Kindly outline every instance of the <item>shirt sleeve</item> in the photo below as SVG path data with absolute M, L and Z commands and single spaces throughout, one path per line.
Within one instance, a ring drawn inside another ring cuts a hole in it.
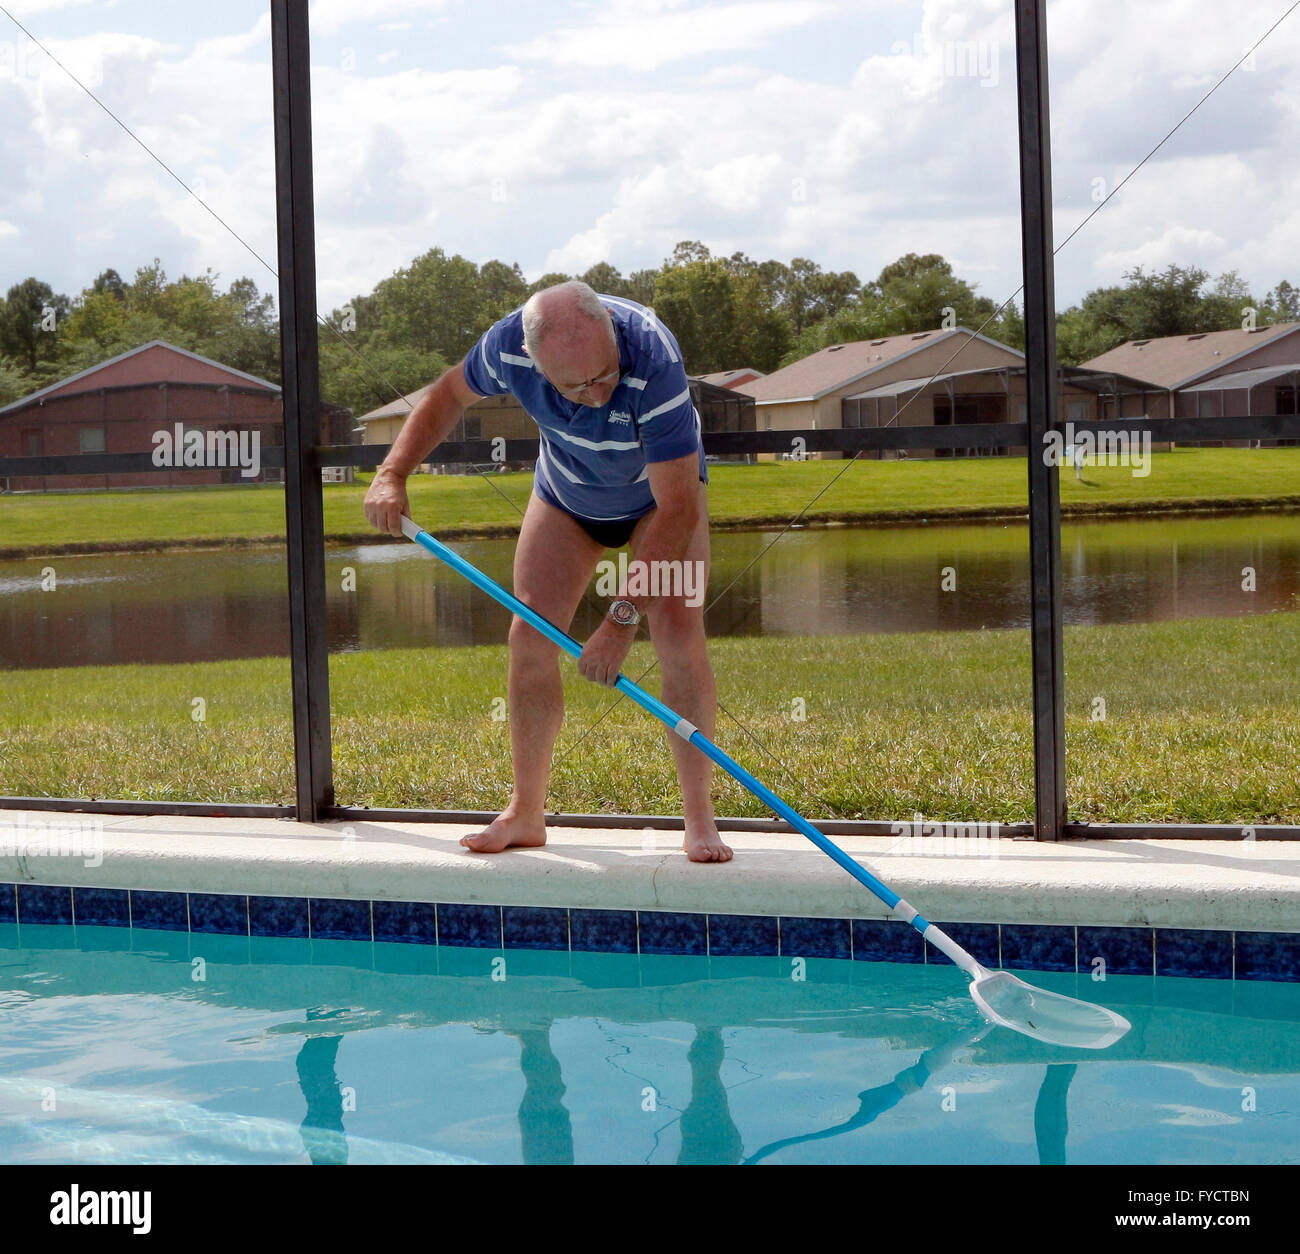
M 504 378 L 500 354 L 503 326 L 506 320 L 502 319 L 486 330 L 463 360 L 463 371 L 466 383 L 475 392 L 483 397 L 508 391 Z
M 697 451 L 700 446 L 699 428 L 686 374 L 680 360 L 665 365 L 649 379 L 643 392 L 640 410 L 636 417 L 639 437 L 644 450 L 646 461 L 651 463 L 673 460 Z

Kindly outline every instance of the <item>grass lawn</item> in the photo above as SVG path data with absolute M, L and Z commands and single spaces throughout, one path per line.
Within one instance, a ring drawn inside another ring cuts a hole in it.
M 1023 458 L 858 460 L 846 469 L 844 461 L 770 462 L 756 465 L 712 464 L 709 509 L 720 525 L 780 524 L 788 521 L 817 498 L 803 519 L 857 521 L 955 516 L 976 512 L 1016 513 L 1027 509 L 1026 467 Z M 4 496 L 0 555 L 19 556 L 90 544 L 152 545 L 282 538 L 284 534 L 283 489 L 266 486 Z M 1300 505 L 1300 448 L 1277 449 L 1181 449 L 1152 455 L 1149 475 L 1134 476 L 1130 467 L 1087 467 L 1084 484 L 1076 481 L 1072 467 L 1060 472 L 1063 511 L 1158 509 L 1162 504 L 1190 508 L 1202 503 Z M 531 489 L 531 474 L 415 476 L 409 483 L 413 518 L 433 533 L 450 536 L 515 530 Z M 325 485 L 325 535 L 337 540 L 373 535 L 361 511 L 368 475 L 351 485 Z
M 1027 820 L 1033 799 L 1028 632 L 983 631 L 816 638 L 724 638 L 710 643 L 724 708 L 717 738 L 722 747 L 809 818 L 830 817 Z M 1071 820 L 1300 823 L 1300 613 L 1065 629 L 1067 762 Z M 230 662 L 6 672 L 0 706 L 0 790 L 6 794 L 288 803 L 293 793 L 287 658 Z M 494 699 L 505 695 L 504 646 L 342 653 L 330 661 L 336 792 L 342 804 L 495 810 L 507 799 L 510 779 L 508 725 L 492 717 Z M 557 811 L 680 813 L 673 766 L 659 724 L 626 699 L 588 733 L 613 695 L 582 680 L 563 659 L 568 714 L 556 755 L 551 802 Z M 718 773 L 718 812 L 760 816 L 764 809 L 737 784 Z M 653 660 L 647 643 L 639 642 L 625 671 L 635 679 Z M 204 721 L 194 721 L 195 698 L 205 701 Z M 656 671 L 644 683 L 658 692 Z

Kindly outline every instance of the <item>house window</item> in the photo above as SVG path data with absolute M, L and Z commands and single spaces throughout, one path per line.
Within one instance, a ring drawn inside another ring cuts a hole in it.
M 464 419 L 464 439 L 467 441 L 481 439 L 481 429 L 482 421 L 481 416 L 474 416 L 472 417 L 467 415 Z
M 101 453 L 105 451 L 105 431 L 103 427 L 81 428 L 79 432 L 79 452 L 83 454 L 94 453 Z
M 1089 406 L 1087 401 L 1071 401 L 1067 403 L 1067 420 L 1073 422 L 1086 421 L 1088 418 Z
M 42 433 L 40 429 L 27 429 L 22 432 L 22 456 L 41 456 L 43 452 L 43 446 Z

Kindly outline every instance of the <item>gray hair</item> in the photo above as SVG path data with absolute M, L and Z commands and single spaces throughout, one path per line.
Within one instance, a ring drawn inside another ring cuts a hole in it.
M 606 328 L 612 342 L 616 340 L 612 319 L 596 293 L 588 284 L 579 280 L 571 280 L 541 290 L 533 294 L 523 306 L 522 319 L 525 348 L 530 357 L 536 359 L 538 346 L 553 331 L 572 327 L 575 320 L 583 319 L 602 323 Z M 557 300 L 552 295 L 562 293 L 564 298 Z

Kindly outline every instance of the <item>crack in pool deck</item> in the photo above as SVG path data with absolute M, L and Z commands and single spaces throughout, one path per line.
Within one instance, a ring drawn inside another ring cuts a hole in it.
M 666 866 L 673 855 L 671 854 L 665 854 L 659 861 L 652 873 L 652 880 L 651 885 L 654 902 L 656 906 L 662 905 L 657 882 L 658 873 Z

